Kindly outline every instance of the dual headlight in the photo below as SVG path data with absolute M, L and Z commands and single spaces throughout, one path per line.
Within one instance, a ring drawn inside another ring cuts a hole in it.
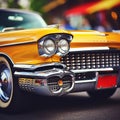
M 70 35 L 68 38 L 68 35 L 65 39 L 65 34 L 63 38 L 62 35 L 59 35 L 59 37 L 56 35 L 57 36 L 53 35 L 55 36 L 50 37 L 52 36 L 48 36 L 44 38 L 44 39 L 39 41 L 38 45 L 39 47 L 39 54 L 42 56 L 49 57 L 55 54 L 57 54 L 61 56 L 62 56 L 66 55 L 69 51 L 70 47 L 70 44 L 69 44 L 71 40 L 70 41 L 71 37 Z

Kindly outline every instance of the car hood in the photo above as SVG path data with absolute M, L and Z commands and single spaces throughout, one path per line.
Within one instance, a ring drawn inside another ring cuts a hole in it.
M 84 31 L 80 30 L 82 31 L 71 31 L 71 32 L 73 35 L 73 39 L 71 43 L 71 48 L 75 48 L 86 47 L 100 47 L 107 46 L 113 48 L 120 48 L 120 42 L 119 38 L 120 40 L 120 35 L 119 33 L 115 33 L 111 32 L 107 33 L 89 30 Z
M 0 46 L 10 45 L 14 44 L 12 45 L 16 44 L 27 43 L 36 42 L 41 38 L 46 35 L 50 34 L 59 33 L 69 33 L 63 30 L 60 30 L 56 28 L 43 28 L 41 29 L 34 29 L 24 30 L 20 30 L 5 32 L 1 32 L 0 35 Z

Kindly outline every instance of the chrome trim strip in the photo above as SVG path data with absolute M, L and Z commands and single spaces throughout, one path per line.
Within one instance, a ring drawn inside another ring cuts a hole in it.
M 120 30 L 112 30 L 112 32 L 116 33 L 120 33 Z
M 96 82 L 96 79 L 92 79 L 94 80 L 84 80 L 76 81 L 75 79 L 75 84 L 84 83 Z
M 77 31 L 78 32 L 75 31 L 74 33 L 74 31 L 70 33 L 75 34 L 83 34 L 81 35 L 85 34 L 86 36 L 86 34 L 93 35 L 98 35 L 105 36 L 107 34 L 97 31 L 91 31 L 87 32 L 83 31 L 85 32 Z
M 99 69 L 87 69 L 83 70 L 85 69 L 77 70 L 70 70 L 74 73 L 81 73 L 88 72 L 92 72 L 105 71 L 113 71 L 113 68 L 101 68 Z
M 89 51 L 102 50 L 110 50 L 110 48 L 106 46 L 107 47 L 89 47 L 77 48 L 70 48 L 70 52 L 75 52 L 79 51 L 80 52 L 85 51 Z
M 33 77 L 37 77 L 42 78 L 42 79 L 47 78 L 47 77 L 53 75 L 51 76 L 56 75 L 63 77 L 62 76 L 64 72 L 62 69 L 57 69 L 56 68 L 52 69 L 43 71 L 31 72 L 20 72 L 16 71 L 15 70 L 14 75 L 21 76 Z
M 61 67 L 66 68 L 66 65 L 59 63 L 55 62 L 57 63 L 48 63 L 39 65 L 35 65 L 23 64 L 15 64 L 13 67 L 15 68 L 24 69 L 28 70 L 26 69 L 33 70 L 34 70 L 41 67 L 45 67 L 56 66 L 63 66 Z

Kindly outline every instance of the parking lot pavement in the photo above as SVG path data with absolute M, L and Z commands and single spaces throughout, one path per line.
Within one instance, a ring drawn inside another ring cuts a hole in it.
M 98 100 L 98 101 L 90 99 L 86 93 L 84 92 L 82 93 L 78 93 L 70 94 L 66 96 L 62 97 L 44 97 L 34 96 L 34 99 L 29 99 L 28 103 L 26 105 L 22 105 L 24 106 L 22 110 L 18 113 L 2 113 L 4 112 L 0 111 L 0 120 L 120 120 L 120 89 L 118 89 L 114 95 L 109 99 L 105 101 Z

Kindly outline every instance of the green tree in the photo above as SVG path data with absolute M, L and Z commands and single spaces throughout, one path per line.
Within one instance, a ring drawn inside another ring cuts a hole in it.
M 8 6 L 8 8 L 22 8 L 19 4 L 19 0 L 7 0 Z
M 30 0 L 30 9 L 36 11 L 40 13 L 44 13 L 44 10 L 43 12 L 42 8 L 47 2 L 48 4 L 48 0 Z

